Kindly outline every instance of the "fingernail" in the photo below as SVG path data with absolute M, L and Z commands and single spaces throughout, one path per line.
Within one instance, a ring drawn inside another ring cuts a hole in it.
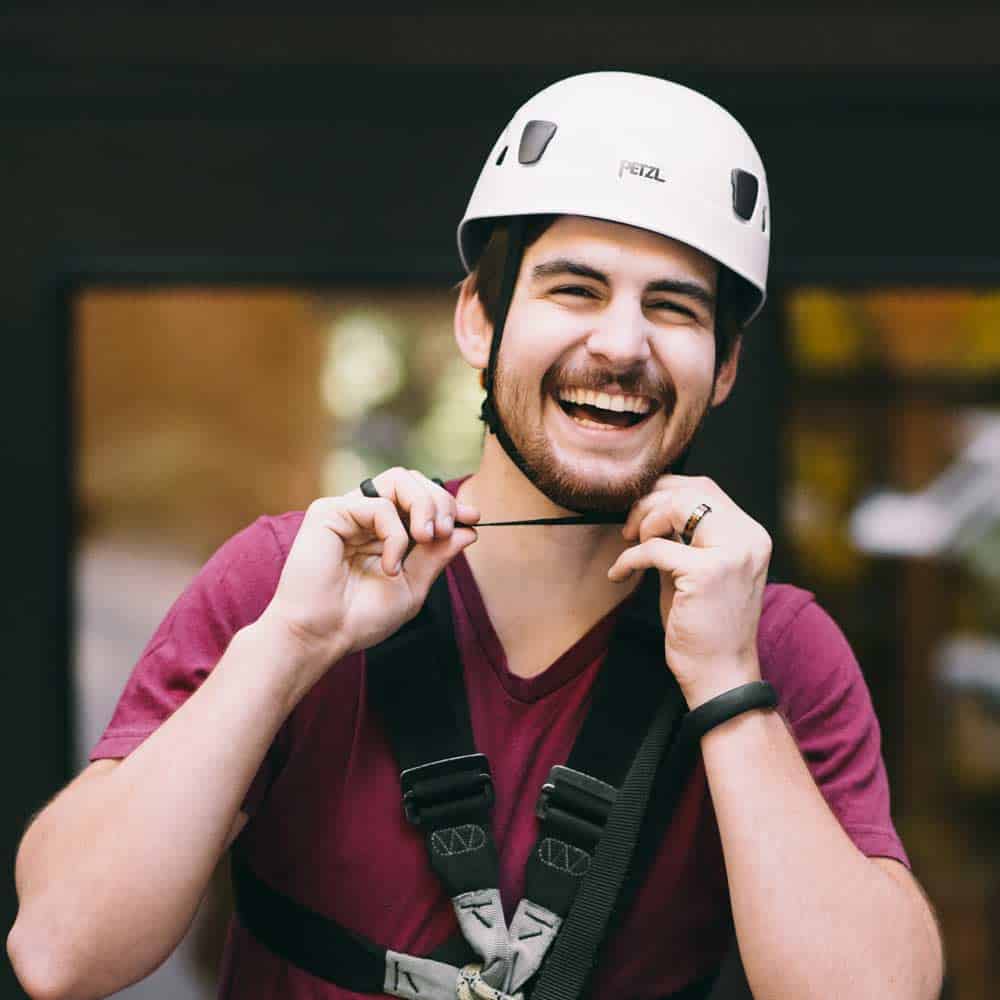
M 444 515 L 441 519 L 442 530 L 446 533 L 451 531 L 454 526 L 454 519 L 449 515 Z
M 397 575 L 401 572 L 402 564 L 402 560 L 399 560 L 396 564 L 393 571 L 393 575 Z
M 426 522 L 426 530 L 429 535 L 433 538 L 435 532 L 434 523 L 433 519 Z

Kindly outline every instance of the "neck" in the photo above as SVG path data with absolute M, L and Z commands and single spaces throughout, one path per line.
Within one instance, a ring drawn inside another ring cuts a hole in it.
M 626 547 L 619 525 L 587 525 L 483 527 L 477 541 L 465 551 L 466 556 L 484 594 L 487 589 L 507 606 L 526 605 L 554 614 L 578 612 L 585 616 L 599 616 L 629 595 L 639 579 L 616 584 L 607 579 L 607 570 Z M 536 488 L 509 459 L 492 435 L 487 436 L 479 469 L 460 486 L 459 498 L 480 508 L 483 521 L 524 519 L 563 516 L 577 513 L 558 506 Z

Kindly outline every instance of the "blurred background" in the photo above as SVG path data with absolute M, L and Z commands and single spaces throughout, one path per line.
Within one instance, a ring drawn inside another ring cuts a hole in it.
M 0 809 L 0 925 L 10 927 L 16 909 L 12 860 L 25 823 L 86 761 L 136 657 L 172 601 L 218 544 L 261 514 L 299 508 L 398 462 L 447 478 L 473 469 L 481 443 L 478 379 L 460 361 L 450 336 L 458 262 L 453 235 L 485 155 L 517 105 L 550 81 L 587 69 L 636 69 L 694 85 L 726 105 L 753 134 L 769 171 L 774 227 L 772 298 L 750 334 L 735 396 L 710 419 L 691 468 L 713 476 L 775 536 L 774 575 L 812 589 L 848 634 L 862 664 L 882 727 L 896 822 L 945 931 L 951 1000 L 992 998 L 1000 968 L 1000 287 L 997 165 L 1000 160 L 1000 15 L 959 3 L 940 16 L 869 3 L 863 12 L 753 13 L 710 3 L 685 16 L 400 14 L 377 16 L 77 13 L 50 5 L 0 17 L 0 299 L 9 359 L 2 418 L 7 569 L 1 606 L 7 659 L 0 731 L 7 766 Z M 221 871 L 183 949 L 128 998 L 209 998 L 229 901 Z M 6 962 L 0 969 L 0 996 L 22 996 Z

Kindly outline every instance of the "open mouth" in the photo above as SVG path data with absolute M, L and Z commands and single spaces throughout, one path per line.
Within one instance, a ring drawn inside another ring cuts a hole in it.
M 644 422 L 659 408 L 659 404 L 650 397 L 616 393 L 612 394 L 586 389 L 568 387 L 558 390 L 556 400 L 565 413 L 575 421 L 583 426 L 607 428 L 630 428 Z

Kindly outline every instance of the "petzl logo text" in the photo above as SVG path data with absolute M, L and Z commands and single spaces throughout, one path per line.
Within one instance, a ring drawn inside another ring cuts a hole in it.
M 660 168 L 655 165 L 641 163 L 636 161 L 622 160 L 620 162 L 618 176 L 620 179 L 627 171 L 627 173 L 660 182 L 665 182 L 665 178 L 660 176 Z

